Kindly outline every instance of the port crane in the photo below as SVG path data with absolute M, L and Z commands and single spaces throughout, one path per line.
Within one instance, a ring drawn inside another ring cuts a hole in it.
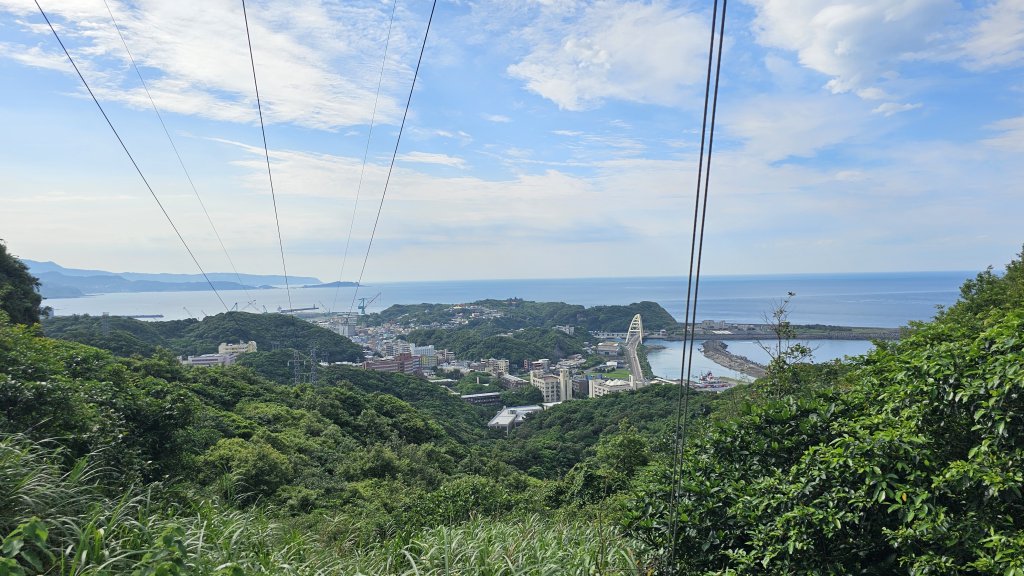
M 382 293 L 380 292 L 371 298 L 363 297 L 359 299 L 359 304 L 357 307 L 361 315 L 366 315 L 366 308 L 371 304 L 378 300 Z

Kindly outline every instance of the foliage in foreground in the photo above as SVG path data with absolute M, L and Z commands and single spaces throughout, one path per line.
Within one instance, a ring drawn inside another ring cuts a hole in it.
M 884 345 L 855 363 L 853 371 L 835 382 L 819 381 L 792 386 L 792 378 L 767 378 L 733 417 L 716 419 L 692 430 L 677 477 L 666 463 L 650 468 L 635 486 L 635 499 L 626 523 L 666 571 L 691 574 L 977 574 L 1024 575 L 1024 297 L 1024 263 L 1017 259 L 1002 277 L 987 272 L 965 285 L 962 301 L 928 324 L 917 324 L 901 342 Z M 787 383 L 784 391 L 769 388 L 778 382 Z
M 472 520 L 457 526 L 431 528 L 369 544 L 358 540 L 359 529 L 346 520 L 324 515 L 301 522 L 281 520 L 259 506 L 238 510 L 217 501 L 192 499 L 186 494 L 170 492 L 161 485 L 150 485 L 148 492 L 109 492 L 111 471 L 92 466 L 86 457 L 67 470 L 56 444 L 7 435 L 0 438 L 0 574 L 99 574 L 168 575 L 318 574 L 514 576 L 529 574 L 638 574 L 632 554 L 610 527 L 556 520 L 534 515 L 511 521 Z

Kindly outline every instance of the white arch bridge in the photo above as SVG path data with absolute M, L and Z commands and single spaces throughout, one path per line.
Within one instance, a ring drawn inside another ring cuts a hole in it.
M 646 385 L 646 381 L 637 354 L 637 347 L 643 342 L 643 328 L 641 314 L 636 314 L 633 318 L 627 331 L 625 344 L 626 356 L 631 376 L 631 383 L 633 388 L 638 388 Z

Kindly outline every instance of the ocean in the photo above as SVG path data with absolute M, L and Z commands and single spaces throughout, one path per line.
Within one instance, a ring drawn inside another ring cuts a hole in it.
M 796 294 L 791 298 L 789 320 L 794 323 L 884 327 L 900 327 L 911 321 L 931 319 L 938 306 L 948 306 L 957 300 L 961 283 L 975 274 L 968 272 L 914 272 L 904 273 L 776 275 L 764 276 L 710 276 L 701 280 L 696 318 L 737 322 L 760 322 L 790 291 Z M 647 300 L 658 302 L 679 320 L 685 315 L 686 279 L 677 277 L 449 281 L 382 283 L 362 286 L 357 295 L 369 299 L 381 294 L 366 310 L 376 312 L 395 304 L 436 303 L 461 303 L 490 298 L 501 299 L 515 297 L 537 301 L 559 301 L 587 306 L 625 304 Z M 56 315 L 86 314 L 139 315 L 163 315 L 165 321 L 219 313 L 225 309 L 212 292 L 108 293 L 80 298 L 47 299 L 44 304 L 52 307 Z M 350 310 L 355 288 L 292 288 L 290 301 L 284 288 L 261 290 L 220 292 L 228 308 L 260 312 L 292 307 L 317 307 L 323 310 Z M 650 354 L 651 365 L 659 376 L 678 378 L 681 350 L 675 343 L 651 342 L 666 345 L 667 349 Z M 866 351 L 871 343 L 828 343 L 820 343 L 815 358 L 820 361 Z M 752 343 L 729 342 L 730 348 L 758 360 Z M 723 375 L 733 375 L 711 364 L 705 367 Z M 694 372 L 700 369 L 697 353 L 694 359 Z
M 795 292 L 790 308 L 790 320 L 795 323 L 893 327 L 903 326 L 909 321 L 931 319 L 937 305 L 949 305 L 957 299 L 962 282 L 974 274 L 966 272 L 926 272 L 922 273 L 837 274 L 752 276 L 711 276 L 701 280 L 697 318 L 741 322 L 759 322 L 787 292 Z M 587 306 L 631 303 L 646 300 L 658 302 L 679 320 L 684 314 L 687 279 L 675 277 L 448 281 L 366 284 L 359 289 L 359 297 L 381 295 L 367 310 L 374 313 L 394 304 L 433 303 L 460 303 L 489 298 L 503 299 L 513 297 L 539 301 L 560 301 Z M 225 310 L 212 292 L 108 293 L 80 298 L 47 299 L 57 315 L 110 313 L 116 315 L 162 314 L 166 320 L 215 314 Z M 285 289 L 220 292 L 228 308 L 275 311 L 279 308 L 310 307 L 348 311 L 355 288 L 292 288 L 290 305 Z

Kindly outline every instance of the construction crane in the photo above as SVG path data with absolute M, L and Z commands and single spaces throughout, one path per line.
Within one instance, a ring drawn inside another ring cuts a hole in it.
M 369 299 L 363 297 L 359 299 L 359 304 L 357 307 L 361 315 L 366 315 L 366 309 L 369 305 L 373 303 L 383 294 L 379 292 L 378 294 Z

